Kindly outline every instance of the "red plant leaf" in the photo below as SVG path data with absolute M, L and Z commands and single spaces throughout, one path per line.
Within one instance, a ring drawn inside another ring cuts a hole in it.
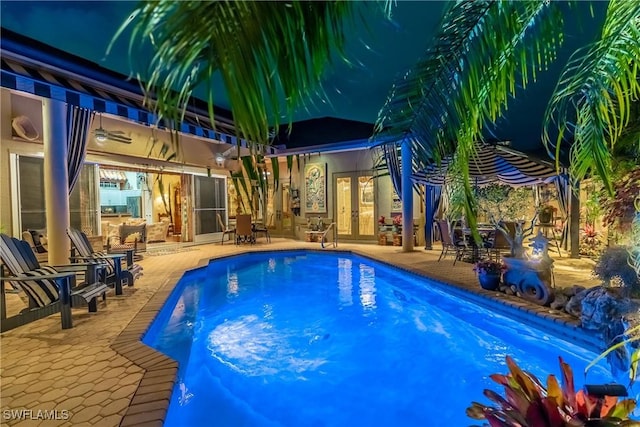
M 501 385 L 505 386 L 509 384 L 509 377 L 505 375 L 501 374 L 491 374 L 489 377 L 495 382 Z
M 576 395 L 573 374 L 571 367 L 563 361 L 562 357 L 559 357 L 559 362 L 562 375 L 562 385 L 564 397 L 563 399 L 567 401 L 571 408 L 576 408 Z
M 472 402 L 472 406 L 468 407 L 466 410 L 466 415 L 471 418 L 476 419 L 485 419 L 485 412 L 487 409 L 487 407 L 477 402 Z
M 590 418 L 597 415 L 594 412 L 596 408 L 597 404 L 597 399 L 587 395 L 582 389 L 575 394 L 576 405 L 574 407 L 576 412 L 583 414 L 585 418 Z
M 518 390 L 514 389 L 510 387 L 505 387 L 505 396 L 507 401 L 517 410 L 522 414 L 526 414 L 527 409 L 530 404 L 529 400 Z
M 547 397 L 542 399 L 542 405 L 544 406 L 547 419 L 547 426 L 552 427 L 564 427 L 564 420 L 563 418 L 556 400 L 552 398 Z
M 500 395 L 492 390 L 486 389 L 485 389 L 483 394 L 492 401 L 497 404 L 501 406 L 503 410 L 513 409 L 517 409 L 514 406 Z
M 539 389 L 527 374 L 519 368 L 519 367 L 511 357 L 507 355 L 506 359 L 511 375 L 515 380 L 529 400 L 539 399 L 542 397 Z
M 562 407 L 564 404 L 563 391 L 554 375 L 549 375 L 547 379 L 547 397 L 554 400 L 557 406 Z
M 526 415 L 527 426 L 553 427 L 557 427 L 554 425 L 548 425 L 547 422 L 546 409 L 540 400 L 536 400 L 531 402 L 527 410 Z

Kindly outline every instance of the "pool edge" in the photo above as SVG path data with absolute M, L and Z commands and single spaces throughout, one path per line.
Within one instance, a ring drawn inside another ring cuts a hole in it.
M 500 293 L 469 287 L 462 283 L 455 283 L 455 278 L 449 283 L 406 265 L 393 264 L 383 259 L 370 254 L 351 249 L 332 248 L 324 249 L 307 248 L 295 249 L 269 249 L 253 248 L 241 254 L 232 254 L 210 257 L 201 259 L 196 267 L 169 275 L 162 286 L 153 295 L 112 343 L 111 348 L 144 370 L 142 378 L 120 423 L 120 427 L 139 426 L 144 427 L 163 426 L 177 376 L 178 362 L 166 355 L 142 343 L 142 339 L 182 276 L 188 272 L 204 267 L 211 261 L 235 257 L 250 253 L 269 252 L 285 252 L 298 251 L 351 253 L 431 280 L 447 292 L 523 322 L 544 330 L 553 335 L 572 342 L 597 353 L 601 352 L 602 342 L 595 334 L 581 328 L 577 320 L 573 321 L 556 310 L 533 305 L 519 298 Z

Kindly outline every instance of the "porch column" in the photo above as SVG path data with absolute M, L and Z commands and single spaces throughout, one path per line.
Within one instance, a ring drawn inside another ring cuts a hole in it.
M 70 242 L 66 232 L 69 225 L 69 196 L 68 191 L 67 140 L 66 104 L 61 101 L 50 99 L 43 99 L 43 124 L 45 201 L 48 247 L 48 260 L 51 265 L 68 264 L 70 253 Z
M 432 246 L 433 242 L 433 222 L 434 218 L 433 199 L 433 186 L 425 184 L 425 224 L 424 228 L 425 244 L 425 249 L 430 250 L 434 248 Z
M 412 154 L 409 140 L 405 139 L 402 143 L 401 148 L 401 180 L 402 218 L 403 222 L 402 227 L 402 246 L 403 252 L 410 252 L 414 250 L 413 229 L 413 188 L 411 179 L 412 169 Z

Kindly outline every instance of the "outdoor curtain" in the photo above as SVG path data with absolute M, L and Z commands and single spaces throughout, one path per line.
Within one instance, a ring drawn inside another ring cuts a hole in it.
M 88 109 L 82 108 L 67 104 L 67 141 L 68 155 L 67 159 L 68 173 L 68 192 L 71 193 L 80 175 L 86 154 L 87 141 L 90 131 L 90 124 L 95 113 Z
M 442 192 L 442 187 L 440 186 L 426 185 L 425 206 L 425 228 L 424 232 L 425 240 L 425 248 L 430 248 L 433 241 L 433 226 L 435 219 L 435 215 L 439 209 Z
M 384 155 L 386 159 L 386 162 L 393 186 L 397 194 L 402 201 L 401 180 L 401 169 L 399 152 L 399 148 L 394 144 L 383 145 Z
M 568 229 L 569 221 L 567 221 L 569 210 L 569 204 L 571 188 L 569 182 L 569 178 L 567 174 L 561 174 L 555 181 L 558 197 L 558 204 L 562 219 L 562 237 L 561 244 L 566 250 L 568 246 Z

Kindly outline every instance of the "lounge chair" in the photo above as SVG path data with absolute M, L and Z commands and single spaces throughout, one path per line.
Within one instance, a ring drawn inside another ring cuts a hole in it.
M 142 275 L 142 267 L 133 263 L 134 254 L 134 250 L 132 249 L 123 254 L 109 254 L 103 251 L 94 252 L 90 242 L 87 237 L 83 232 L 76 229 L 70 228 L 67 232 L 72 243 L 73 251 L 71 258 L 72 262 L 81 261 L 86 262 L 88 261 L 104 263 L 106 267 L 105 272 L 105 282 L 109 284 L 113 283 L 116 295 L 122 295 L 123 292 L 122 287 L 125 282 L 132 287 L 136 278 Z M 127 259 L 123 269 L 123 258 Z
M 224 239 L 225 235 L 229 235 L 233 234 L 235 238 L 236 229 L 234 228 L 227 227 L 222 220 L 220 213 L 216 213 L 218 224 L 220 225 L 222 232 L 221 244 L 223 245 L 224 243 Z
M 49 266 L 41 267 L 27 242 L 10 237 L 1 233 L 0 256 L 3 263 L 0 292 L 0 316 L 2 320 L 0 330 L 3 332 L 55 313 L 60 312 L 62 329 L 72 328 L 71 307 L 86 303 L 90 312 L 97 312 L 97 297 L 102 295 L 104 300 L 108 286 L 101 282 L 95 281 L 98 276 L 98 270 L 102 268 L 102 264 L 79 264 L 53 267 Z M 28 299 L 28 306 L 17 315 L 6 318 L 5 282 L 8 282 L 17 289 L 22 290 Z M 76 276 L 80 273 L 84 273 L 85 283 L 76 286 Z

